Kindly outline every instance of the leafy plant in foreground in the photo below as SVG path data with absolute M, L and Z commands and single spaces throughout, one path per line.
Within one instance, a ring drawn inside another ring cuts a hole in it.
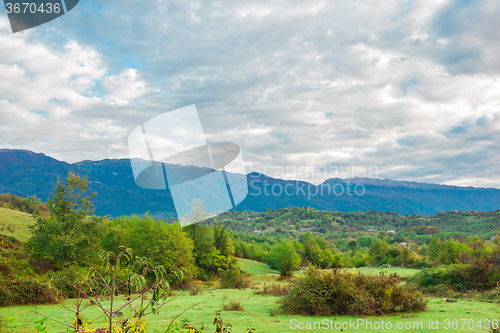
M 93 268 L 86 274 L 77 274 L 71 281 L 65 278 L 57 277 L 77 291 L 77 297 L 71 308 L 61 302 L 60 305 L 74 314 L 74 322 L 60 322 L 42 314 L 46 318 L 53 320 L 67 327 L 73 332 L 83 333 L 92 332 L 90 326 L 100 317 L 105 316 L 107 324 L 106 332 L 141 333 L 147 332 L 145 317 L 151 314 L 158 314 L 160 309 L 176 297 L 167 299 L 171 283 L 183 278 L 182 271 L 167 275 L 162 266 L 153 266 L 147 258 L 134 258 L 132 250 L 127 247 L 117 254 L 105 251 L 101 251 L 99 255 L 102 265 L 101 269 Z M 86 321 L 82 315 L 82 310 L 94 304 L 100 309 L 101 315 L 94 320 Z M 133 313 L 132 317 L 115 320 L 116 316 L 124 307 L 129 307 Z M 90 300 L 90 305 L 83 305 L 84 298 Z M 151 284 L 146 283 L 148 278 L 153 280 Z M 104 298 L 109 298 L 109 302 L 103 302 Z M 125 295 L 124 299 L 118 296 Z M 69 298 L 63 293 L 64 298 Z

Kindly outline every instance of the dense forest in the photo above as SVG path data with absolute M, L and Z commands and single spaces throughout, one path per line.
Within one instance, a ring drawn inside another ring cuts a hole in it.
M 369 232 L 394 230 L 398 234 L 410 236 L 412 230 L 418 235 L 436 233 L 434 228 L 425 231 L 420 227 L 436 227 L 445 233 L 462 233 L 466 235 L 494 235 L 496 230 L 500 228 L 500 210 L 480 212 L 472 210 L 468 212 L 452 211 L 427 216 L 415 215 L 409 215 L 403 216 L 394 212 L 378 212 L 374 211 L 362 212 L 352 212 L 344 213 L 340 212 L 322 211 L 306 207 L 292 207 L 275 210 L 268 210 L 262 213 L 245 211 L 245 212 L 230 211 L 209 220 L 213 223 L 222 223 L 228 228 L 235 231 L 263 233 L 274 236 L 293 236 L 307 231 L 326 235 L 347 231 Z

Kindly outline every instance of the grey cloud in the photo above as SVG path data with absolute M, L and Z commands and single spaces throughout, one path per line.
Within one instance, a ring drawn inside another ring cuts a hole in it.
M 498 29 L 498 18 L 500 14 L 500 4 L 496 1 L 450 1 L 435 17 L 432 24 L 432 33 L 441 38 L 445 38 L 449 39 L 449 44 L 438 57 L 439 61 L 449 69 L 451 73 L 465 73 L 469 74 L 480 73 L 498 74 L 500 70 L 500 63 L 495 55 L 498 54 L 500 33 Z
M 467 5 L 448 4 L 420 23 L 413 15 L 421 9 L 416 2 L 389 2 L 374 4 L 358 1 L 337 2 L 301 1 L 271 2 L 267 1 L 237 2 L 156 1 L 140 2 L 109 0 L 105 2 L 87 1 L 50 26 L 64 32 L 24 37 L 29 43 L 44 43 L 56 53 L 65 51 L 62 46 L 69 40 L 91 47 L 102 57 L 102 65 L 106 71 L 83 96 L 101 98 L 98 102 L 71 107 L 71 113 L 59 119 L 51 118 L 28 126 L 10 113 L 3 116 L 18 127 L 2 135 L 2 142 L 45 151 L 70 162 L 85 158 L 125 157 L 127 131 L 164 112 L 195 103 L 208 138 L 218 141 L 226 140 L 240 145 L 246 161 L 275 166 L 304 165 L 308 162 L 318 165 L 377 165 L 384 178 L 439 181 L 444 182 L 471 178 L 490 178 L 490 184 L 500 187 L 500 178 L 493 139 L 498 139 L 498 117 L 491 120 L 484 117 L 499 111 L 493 104 L 500 96 L 493 80 L 498 73 L 498 29 L 491 31 L 497 6 L 494 2 L 482 1 Z M 106 77 L 118 75 L 128 68 L 134 68 L 149 89 L 125 106 L 110 103 L 111 94 L 104 89 Z M 15 93 L 9 91 L 4 98 L 12 100 Z

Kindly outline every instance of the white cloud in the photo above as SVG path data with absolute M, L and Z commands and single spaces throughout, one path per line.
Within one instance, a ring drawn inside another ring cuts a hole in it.
M 312 0 L 271 2 L 259 0 L 251 4 L 226 1 L 209 2 L 195 1 L 143 2 L 110 0 L 97 6 L 93 3 L 75 7 L 71 21 L 55 20 L 53 26 L 62 31 L 55 36 L 0 34 L 0 117 L 14 127 L 1 137 L 2 145 L 14 145 L 13 136 L 27 148 L 43 150 L 69 161 L 85 158 L 127 157 L 126 132 L 164 112 L 196 103 L 208 140 L 238 142 L 247 162 L 277 168 L 289 165 L 299 167 L 308 161 L 329 166 L 377 166 L 380 177 L 398 179 L 500 187 L 500 172 L 498 155 L 500 98 L 500 46 L 497 21 L 500 5 L 494 1 L 465 2 L 435 1 L 410 2 L 393 0 L 380 3 L 360 1 L 329 2 Z M 5 20 L 0 20 L 0 29 L 5 26 Z M 48 139 L 53 143 L 39 146 Z
M 147 87 L 145 82 L 140 79 L 136 69 L 127 69 L 116 75 L 107 76 L 102 83 L 103 88 L 108 92 L 108 99 L 120 105 L 125 105 L 129 103 L 129 101 L 139 98 L 147 92 Z
M 82 45 L 73 40 L 66 42 L 59 48 L 36 40 L 37 35 L 28 33 L 18 34 L 1 32 L 0 37 L 0 140 L 2 147 L 29 149 L 42 152 L 66 160 L 76 160 L 84 156 L 94 156 L 97 150 L 103 154 L 116 154 L 116 145 L 129 131 L 116 123 L 115 115 L 110 113 L 102 117 L 87 117 L 81 114 L 83 110 L 94 108 L 98 109 L 110 104 L 107 100 L 115 102 L 130 101 L 141 95 L 133 89 L 145 84 L 132 81 L 139 76 L 135 70 L 123 70 L 123 75 L 111 76 L 106 77 L 107 69 L 104 64 L 102 55 L 90 46 Z M 111 87 L 112 92 L 109 96 L 99 90 L 99 86 L 103 81 Z M 0 17 L 0 27 L 4 28 L 6 20 Z M 105 148 L 104 141 L 110 146 L 115 148 Z M 120 85 L 121 77 L 125 81 Z M 124 149 L 126 145 L 121 145 L 120 149 Z

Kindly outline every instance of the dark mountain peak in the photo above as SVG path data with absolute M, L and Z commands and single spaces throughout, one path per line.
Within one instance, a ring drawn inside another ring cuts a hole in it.
M 36 153 L 32 151 L 28 150 L 20 149 L 16 149 L 2 148 L 0 151 L 2 153 L 6 152 L 8 153 L 25 154 L 38 154 L 46 156 L 45 154 L 41 153 Z
M 47 160 L 45 159 L 56 160 L 42 153 L 36 153 L 32 151 L 20 149 L 0 149 L 0 155 L 2 159 L 10 158 L 11 159 L 21 158 L 32 159 L 37 159 L 35 158 L 43 159 Z
M 64 165 L 68 167 L 72 166 L 69 163 L 55 159 L 42 153 L 36 153 L 32 151 L 19 149 L 0 149 L 0 166 L 3 165 L 4 166 L 10 163 L 35 165 L 38 164 L 51 164 Z

